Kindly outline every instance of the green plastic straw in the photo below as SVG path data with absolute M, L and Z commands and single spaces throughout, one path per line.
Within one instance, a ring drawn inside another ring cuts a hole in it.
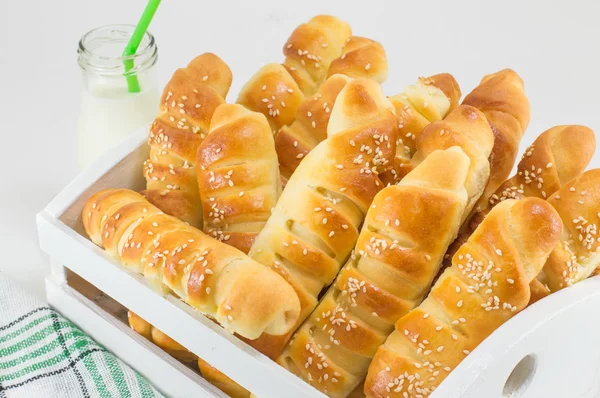
M 128 43 L 123 52 L 124 57 L 130 56 L 135 54 L 148 28 L 157 9 L 160 4 L 161 0 L 149 0 L 139 21 Z M 133 59 L 126 59 L 124 62 L 125 70 L 125 74 L 129 92 L 133 93 L 140 92 L 140 85 L 136 74 L 128 74 L 128 72 L 132 70 L 134 66 Z

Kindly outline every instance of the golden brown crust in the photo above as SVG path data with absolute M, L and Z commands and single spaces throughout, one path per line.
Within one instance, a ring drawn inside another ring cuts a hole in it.
M 444 149 L 454 146 L 460 146 L 470 158 L 470 169 L 466 186 L 469 199 L 467 207 L 467 214 L 469 213 L 484 191 L 490 172 L 488 158 L 493 146 L 494 137 L 484 115 L 474 107 L 464 105 L 460 105 L 443 120 L 434 122 L 427 126 L 417 138 L 417 151 L 410 164 L 418 164 L 432 152 L 439 149 Z
M 527 198 L 520 201 L 508 200 L 495 207 L 453 258 L 453 266 L 447 269 L 432 289 L 427 299 L 417 308 L 399 320 L 395 326 L 395 330 L 378 350 L 370 366 L 365 385 L 365 392 L 368 397 L 402 397 L 429 396 L 466 355 L 498 327 L 527 306 L 530 298 L 530 284 L 559 238 L 562 226 L 558 213 L 546 202 L 537 198 Z
M 556 291 L 585 279 L 600 265 L 600 242 L 598 238 L 597 226 L 600 216 L 600 169 L 592 169 L 572 180 L 551 196 L 547 201 L 558 211 L 564 225 L 560 241 L 548 259 L 543 271 L 547 284 L 551 291 Z
M 133 330 L 152 342 L 172 356 L 181 361 L 186 362 L 191 362 L 197 359 L 196 355 L 192 353 L 184 347 L 168 336 L 131 311 L 128 311 L 128 321 L 130 326 Z
M 271 131 L 266 119 L 262 114 L 250 111 L 239 105 L 224 104 L 215 110 L 209 134 L 200 147 L 197 156 L 197 178 L 203 208 L 204 232 L 247 253 L 255 239 L 269 217 L 281 190 L 277 156 Z
M 519 144 L 529 123 L 530 115 L 530 109 L 529 102 L 524 92 L 524 83 L 517 73 L 510 69 L 505 69 L 495 73 L 485 76 L 477 87 L 464 98 L 463 104 L 476 107 L 485 115 L 494 133 L 494 147 L 490 156 L 490 178 L 485 191 L 476 207 L 485 206 L 492 193 L 507 179 L 516 159 Z
M 292 33 L 283 47 L 285 58 L 283 65 L 298 84 L 304 95 L 313 95 L 328 75 L 328 70 L 331 62 L 340 56 L 344 45 L 352 32 L 349 25 L 336 17 L 325 15 L 319 15 L 312 18 L 306 23 L 299 25 Z
M 213 113 L 218 106 L 223 104 L 232 80 L 231 72 L 227 65 L 214 54 L 206 53 L 197 57 L 185 68 L 177 70 L 165 88 L 161 97 L 159 114 L 152 125 L 149 134 L 150 156 L 144 165 L 144 176 L 147 181 L 145 196 L 164 212 L 179 218 L 195 226 L 201 226 L 202 214 L 195 174 L 196 153 L 202 141 L 206 136 Z
M 366 375 L 368 365 L 376 350 L 393 330 L 394 323 L 418 304 L 426 294 L 447 247 L 457 233 L 467 202 L 465 183 L 469 167 L 469 159 L 459 147 L 434 152 L 398 185 L 386 187 L 376 196 L 366 218 L 352 256 L 318 306 L 297 332 L 278 359 L 280 364 L 331 397 L 346 397 Z M 318 367 L 318 363 L 328 365 Z
M 275 144 L 280 166 L 282 177 L 288 180 L 303 159 L 316 145 L 327 137 L 327 128 L 331 114 L 331 110 L 339 93 L 350 80 L 347 76 L 337 74 L 330 77 L 326 80 L 315 95 L 306 98 L 297 109 L 295 121 L 287 126 L 282 127 L 275 136 Z
M 354 78 L 363 77 L 372 79 L 382 84 L 387 78 L 388 74 L 388 66 L 387 57 L 383 46 L 379 43 L 368 38 L 356 36 L 352 36 L 346 40 L 340 57 L 332 61 L 328 71 L 328 77 L 337 74 L 342 74 Z
M 374 196 L 383 186 L 377 175 L 389 167 L 393 156 L 396 124 L 391 105 L 384 97 L 380 85 L 370 79 L 356 79 L 346 85 L 338 95 L 328 128 L 328 137 L 309 153 L 288 182 L 267 224 L 257 238 L 249 254 L 259 262 L 276 270 L 295 288 L 302 305 L 302 318 L 306 317 L 316 304 L 317 297 L 322 289 L 333 281 L 342 263 L 348 256 L 358 236 L 358 229 Z M 278 338 L 271 344 L 262 342 L 263 346 L 276 356 L 287 340 Z
M 567 182 L 581 174 L 590 162 L 595 150 L 595 136 L 592 130 L 584 126 L 572 125 L 552 127 L 544 132 L 525 150 L 517 168 L 517 174 L 504 182 L 491 196 L 485 206 L 480 206 L 478 210 L 473 212 L 468 222 L 463 225 L 456 240 L 449 248 L 444 263 L 443 270 L 451 265 L 451 257 L 484 219 L 494 205 L 506 199 L 520 199 L 524 197 L 537 197 L 545 199 L 562 187 Z
M 300 90 L 296 82 L 285 69 L 280 64 L 272 63 L 264 66 L 252 76 L 252 77 L 241 89 L 236 102 L 244 106 L 252 111 L 261 113 L 266 116 L 272 130 L 276 131 L 283 126 L 293 122 L 297 108 L 303 100 L 304 96 Z
M 173 217 L 164 214 L 138 194 L 125 189 L 103 191 L 92 196 L 85 206 L 82 214 L 83 224 L 89 236 L 100 236 L 102 245 L 112 241 L 111 252 L 119 255 L 122 261 L 137 272 L 142 272 L 150 284 L 166 293 L 171 292 L 202 313 L 216 320 L 227 329 L 249 338 L 255 338 L 264 332 L 279 335 L 286 334 L 296 322 L 300 309 L 297 296 L 293 289 L 274 272 L 252 260 L 236 249 L 211 238 L 200 231 Z
M 546 297 L 551 293 L 549 288 L 537 279 L 533 279 L 529 286 L 530 286 L 530 293 L 531 291 L 530 299 L 528 305 L 529 306 L 542 299 Z
M 396 155 L 393 169 L 381 176 L 385 184 L 395 184 L 414 168 L 415 164 L 410 162 L 416 151 L 416 140 L 426 126 L 435 121 L 441 120 L 457 107 L 461 94 L 458 84 L 452 75 L 445 73 L 424 78 L 420 78 L 415 85 L 406 87 L 402 93 L 389 98 L 395 108 L 398 119 L 399 129 L 396 146 Z

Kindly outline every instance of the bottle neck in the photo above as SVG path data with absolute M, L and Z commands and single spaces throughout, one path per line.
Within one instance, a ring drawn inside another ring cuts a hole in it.
M 142 91 L 155 88 L 156 81 L 155 76 L 155 66 L 158 55 L 157 47 L 153 36 L 147 31 L 135 55 L 122 56 L 122 53 L 136 27 L 132 25 L 110 25 L 95 29 L 85 34 L 79 42 L 78 55 L 78 62 L 82 71 L 84 89 L 102 97 L 115 95 L 120 96 L 127 93 L 126 76 L 136 75 L 140 84 Z M 126 70 L 125 65 L 126 61 L 133 66 Z

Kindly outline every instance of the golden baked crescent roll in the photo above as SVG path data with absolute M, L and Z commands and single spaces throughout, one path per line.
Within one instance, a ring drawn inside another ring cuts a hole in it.
M 196 155 L 198 148 L 208 132 L 210 120 L 216 108 L 224 102 L 232 80 L 231 72 L 227 65 L 214 54 L 206 53 L 197 57 L 185 68 L 177 70 L 165 87 L 161 98 L 159 114 L 151 126 L 148 139 L 150 150 L 149 158 L 144 164 L 144 176 L 147 181 L 146 190 L 142 192 L 150 202 L 166 213 L 183 220 L 194 226 L 202 227 L 202 212 L 196 179 Z
M 386 187 L 377 194 L 368 212 L 353 254 L 317 307 L 294 335 L 277 362 L 330 397 L 346 397 L 365 377 L 370 362 L 377 348 L 394 329 L 395 322 L 420 303 L 427 293 L 447 248 L 456 235 L 466 208 L 468 196 L 465 188 L 470 160 L 458 146 L 446 150 L 433 152 L 397 185 Z
M 358 230 L 373 198 L 383 186 L 377 175 L 390 167 L 395 148 L 396 121 L 391 104 L 385 97 L 379 84 L 369 79 L 355 79 L 342 89 L 333 108 L 328 130 L 328 138 L 322 142 L 305 158 L 287 184 L 265 227 L 258 236 L 250 252 L 252 258 L 280 273 L 297 292 L 302 306 L 301 319 L 305 318 L 317 304 L 317 298 L 322 289 L 332 282 L 352 249 L 358 236 Z M 266 335 L 251 344 L 258 346 L 262 352 L 272 357 L 278 355 L 291 334 L 279 337 Z
M 595 150 L 595 136 L 593 131 L 587 127 L 575 125 L 565 125 L 550 128 L 537 137 L 535 141 L 524 151 L 523 156 L 518 165 L 516 174 L 502 184 L 491 196 L 485 206 L 480 206 L 478 210 L 473 213 L 469 221 L 462 226 L 458 236 L 448 250 L 444 263 L 444 268 L 451 265 L 451 257 L 468 238 L 494 206 L 498 203 L 509 198 L 518 199 L 525 197 L 537 197 L 546 199 L 568 182 L 582 173 L 590 162 Z M 534 286 L 537 294 L 543 292 L 540 286 Z
M 278 199 L 281 189 L 277 156 L 271 131 L 266 119 L 262 114 L 250 111 L 240 105 L 224 104 L 216 109 L 212 119 L 209 134 L 200 146 L 197 156 L 197 176 L 203 208 L 204 232 L 217 239 L 248 253 L 257 234 L 261 231 Z
M 558 212 L 564 224 L 560 240 L 548 259 L 540 276 L 541 281 L 547 284 L 551 291 L 556 291 L 569 286 L 589 276 L 600 264 L 600 236 L 597 232 L 600 218 L 600 169 L 592 169 L 575 178 L 565 185 L 551 196 L 548 201 Z
M 399 181 L 418 164 L 410 161 L 417 151 L 416 140 L 426 126 L 435 121 L 443 119 L 458 106 L 461 94 L 458 84 L 452 75 L 443 73 L 424 78 L 419 78 L 416 84 L 407 86 L 402 93 L 392 96 L 390 100 L 394 106 L 398 117 L 398 126 L 399 130 L 397 139 L 396 152 L 393 169 L 381 176 L 385 184 L 393 184 Z
M 422 304 L 397 321 L 395 330 L 379 348 L 369 368 L 365 384 L 365 394 L 369 397 L 427 397 L 470 352 L 495 330 L 527 306 L 530 298 L 530 283 L 541 268 L 552 249 L 558 242 L 562 225 L 560 218 L 551 205 L 539 198 L 527 198 L 519 201 L 506 200 L 494 208 L 453 258 L 453 265 L 444 272 Z
M 284 279 L 251 259 L 238 250 L 214 239 L 176 218 L 166 215 L 140 195 L 127 189 L 99 191 L 86 201 L 82 214 L 84 228 L 94 243 L 105 248 L 108 253 L 122 262 L 124 266 L 136 272 L 142 273 L 151 285 L 165 293 L 171 292 L 202 313 L 215 320 L 226 329 L 248 338 L 256 338 L 264 332 L 279 335 L 289 332 L 298 319 L 300 309 L 297 295 Z
M 477 87 L 465 97 L 462 104 L 472 106 L 482 111 L 489 123 L 495 136 L 494 145 L 490 159 L 490 178 L 485 191 L 476 207 L 475 211 L 481 207 L 485 207 L 489 198 L 508 177 L 515 162 L 519 145 L 530 119 L 530 105 L 524 91 L 524 82 L 517 73 L 510 69 L 504 69 L 498 72 L 485 76 Z

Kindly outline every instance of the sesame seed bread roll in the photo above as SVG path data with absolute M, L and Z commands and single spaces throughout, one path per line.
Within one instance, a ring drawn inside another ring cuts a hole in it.
M 552 292 L 572 285 L 588 277 L 600 264 L 600 236 L 597 231 L 600 218 L 600 169 L 592 169 L 582 174 L 569 182 L 550 197 L 548 201 L 558 212 L 564 224 L 560 240 L 550 256 L 539 278 L 542 282 L 546 283 Z
M 227 330 L 251 339 L 257 338 L 264 332 L 276 335 L 286 334 L 296 323 L 300 310 L 299 300 L 295 292 L 282 277 L 251 259 L 238 250 L 214 239 L 182 221 L 163 213 L 135 192 L 125 189 L 101 191 L 88 200 L 82 214 L 83 224 L 89 236 L 101 236 L 99 246 L 104 246 L 106 242 L 113 242 L 116 246 L 110 253 L 122 261 L 126 258 L 131 268 L 143 273 L 151 286 L 160 291 L 174 294 L 203 314 L 215 320 Z M 136 213 L 121 217 L 123 210 Z
M 428 296 L 418 307 L 399 319 L 395 326 L 395 330 L 379 348 L 369 368 L 364 391 L 367 397 L 427 397 L 467 355 L 495 330 L 527 306 L 530 298 L 529 284 L 542 267 L 552 249 L 558 242 L 562 225 L 560 218 L 551 205 L 539 198 L 527 198 L 519 201 L 506 200 L 494 208 L 453 258 L 453 265 L 446 270 L 435 284 Z
M 328 71 L 328 77 L 338 74 L 342 74 L 352 78 L 365 77 L 376 81 L 381 84 L 388 78 L 388 65 L 386 53 L 382 45 L 376 41 L 365 37 L 351 36 L 346 41 L 342 49 L 341 55 L 331 62 Z
M 351 27 L 345 22 L 338 18 L 327 15 L 319 15 L 312 18 L 306 23 L 299 25 L 292 33 L 284 45 L 283 50 L 285 58 L 283 65 L 297 83 L 303 94 L 308 96 L 313 95 L 328 76 L 328 70 L 330 65 L 334 60 L 342 55 L 342 49 L 352 34 Z
M 460 105 L 449 114 L 445 119 L 434 122 L 428 125 L 417 138 L 417 151 L 410 162 L 417 165 L 436 150 L 449 148 L 453 146 L 460 146 L 470 159 L 470 169 L 468 174 L 466 186 L 468 197 L 467 211 L 464 215 L 465 219 L 484 191 L 490 175 L 490 166 L 488 160 L 494 144 L 494 135 L 483 113 L 473 107 Z
M 294 79 L 282 65 L 275 63 L 270 63 L 259 69 L 241 89 L 237 99 L 236 103 L 240 104 L 252 111 L 261 113 L 266 116 L 270 126 L 273 131 L 277 131 L 283 126 L 294 122 L 296 110 L 305 98 Z
M 414 308 L 423 300 L 440 265 L 445 251 L 456 235 L 467 205 L 466 183 L 470 160 L 458 146 L 432 153 L 397 185 L 386 187 L 377 194 L 368 212 L 353 254 L 323 299 L 297 332 L 278 359 L 278 363 L 331 397 L 347 397 L 366 376 L 369 364 L 377 349 L 394 329 L 395 322 Z
M 457 238 L 450 247 L 444 262 L 444 267 L 450 266 L 452 256 L 478 226 L 493 207 L 498 203 L 507 199 L 520 199 L 524 197 L 535 197 L 546 199 L 572 179 L 580 175 L 585 169 L 591 160 L 595 151 L 595 133 L 587 127 L 576 125 L 553 126 L 541 134 L 536 139 L 524 152 L 523 156 L 518 165 L 516 174 L 504 182 L 489 199 L 485 207 L 481 206 L 462 227 Z M 539 286 L 534 286 L 536 292 L 542 294 L 544 290 Z
M 472 106 L 482 111 L 489 123 L 495 136 L 494 145 L 490 159 L 490 178 L 485 191 L 474 210 L 486 207 L 488 199 L 504 181 L 508 178 L 516 159 L 519 145 L 530 120 L 530 107 L 528 99 L 525 94 L 523 81 L 517 73 L 510 69 L 504 69 L 498 72 L 485 76 L 477 87 L 465 97 L 462 104 Z
M 393 169 L 382 175 L 382 180 L 387 184 L 395 184 L 400 180 L 417 165 L 410 162 L 416 151 L 416 139 L 428 124 L 445 118 L 450 112 L 456 108 L 461 96 L 461 92 L 458 84 L 452 75 L 444 73 L 424 78 L 419 78 L 416 84 L 406 87 L 403 93 L 390 97 L 390 100 L 394 106 L 398 117 L 398 127 L 399 131 L 396 146 L 396 153 Z
M 217 108 L 213 116 L 208 137 L 202 142 L 197 155 L 197 176 L 203 210 L 204 232 L 213 237 L 247 253 L 268 219 L 281 191 L 278 161 L 271 129 L 264 115 L 250 111 L 240 105 L 232 104 L 223 104 Z
M 197 356 L 175 341 L 165 334 L 131 311 L 128 311 L 128 323 L 133 330 L 158 346 L 170 355 L 179 360 L 185 362 L 192 362 L 197 360 Z
M 296 110 L 295 120 L 289 125 L 282 127 L 275 136 L 275 144 L 280 166 L 281 175 L 287 181 L 305 156 L 319 143 L 327 137 L 327 129 L 333 106 L 338 95 L 350 80 L 346 75 L 336 74 L 326 80 L 315 95 L 306 98 Z
M 307 317 L 317 304 L 317 298 L 323 288 L 331 284 L 355 244 L 360 226 L 371 202 L 383 185 L 377 174 L 390 168 L 395 148 L 396 121 L 391 104 L 385 97 L 379 84 L 369 79 L 355 79 L 347 84 L 339 94 L 333 108 L 328 130 L 328 137 L 309 153 L 288 182 L 265 227 L 257 237 L 249 253 L 255 260 L 280 273 L 296 291 L 300 299 L 302 309 L 299 323 Z M 251 343 L 272 358 L 276 357 L 290 337 L 291 333 L 280 338 L 266 335 Z
M 187 222 L 192 226 L 202 227 L 202 211 L 196 178 L 195 164 L 197 151 L 208 132 L 210 120 L 216 108 L 224 102 L 232 80 L 231 72 L 228 66 L 214 54 L 206 53 L 194 58 L 187 67 L 176 71 L 165 88 L 161 97 L 159 113 L 150 128 L 148 142 L 150 146 L 150 157 L 144 164 L 144 176 L 147 181 L 146 190 L 141 193 L 153 204 L 166 213 Z

